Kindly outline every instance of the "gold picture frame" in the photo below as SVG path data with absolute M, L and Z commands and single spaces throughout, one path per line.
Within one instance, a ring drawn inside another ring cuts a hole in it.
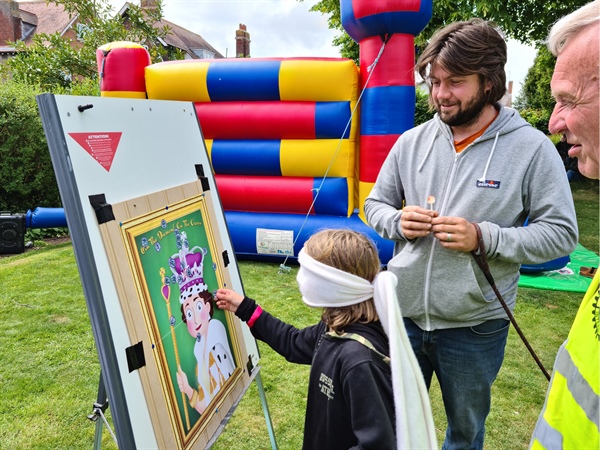
M 205 193 L 200 182 L 153 194 L 112 206 L 115 220 L 101 225 L 101 235 L 113 261 L 111 265 L 132 341 L 141 343 L 146 365 L 138 369 L 153 422 L 154 429 L 162 448 L 176 448 L 184 450 L 204 447 L 237 397 L 241 395 L 248 380 L 245 364 L 248 356 L 240 342 L 240 322 L 229 312 L 219 310 L 212 299 L 212 293 L 220 287 L 231 285 L 230 263 L 220 244 L 220 230 L 213 225 L 215 210 L 209 190 Z

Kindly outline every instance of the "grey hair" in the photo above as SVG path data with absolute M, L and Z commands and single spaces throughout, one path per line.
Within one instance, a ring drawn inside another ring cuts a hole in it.
M 559 55 L 569 38 L 575 36 L 588 26 L 600 20 L 600 0 L 594 0 L 557 21 L 552 27 L 548 36 L 546 44 L 550 52 L 555 56 Z

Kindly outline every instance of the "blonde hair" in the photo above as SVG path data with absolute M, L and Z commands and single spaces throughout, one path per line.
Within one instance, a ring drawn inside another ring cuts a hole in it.
M 376 247 L 372 240 L 359 232 L 343 229 L 328 229 L 316 233 L 307 240 L 304 246 L 305 252 L 317 261 L 355 275 L 372 282 L 381 269 L 381 265 Z M 322 319 L 335 333 L 342 333 L 344 327 L 357 322 L 364 323 L 372 322 L 379 319 L 372 298 L 354 305 L 343 307 L 328 307 L 323 310 Z
M 558 56 L 569 39 L 579 34 L 586 27 L 600 20 L 600 0 L 594 0 L 562 18 L 553 25 L 550 31 L 547 41 L 547 46 L 549 50 L 554 56 Z

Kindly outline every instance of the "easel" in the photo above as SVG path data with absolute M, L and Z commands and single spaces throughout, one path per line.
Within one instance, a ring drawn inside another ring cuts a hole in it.
M 215 286 L 226 281 L 232 288 L 243 289 L 237 266 L 229 264 L 234 252 L 217 192 L 210 162 L 193 104 L 184 105 L 180 102 L 121 98 L 104 98 L 41 94 L 37 99 L 74 249 L 101 367 L 97 398 L 89 418 L 96 423 L 95 448 L 100 449 L 103 423 L 107 425 L 117 445 L 124 448 L 164 448 L 166 442 L 184 442 L 186 436 L 185 426 L 151 419 L 169 414 L 179 420 L 164 390 L 156 388 L 169 368 L 167 359 L 144 358 L 155 350 L 152 343 L 160 339 L 157 327 L 147 327 L 146 317 L 158 325 L 154 309 L 161 309 L 162 302 L 154 303 L 153 295 L 146 292 L 148 282 L 154 283 L 158 277 L 146 275 L 143 261 L 156 268 L 162 264 L 160 251 L 169 249 L 164 258 L 177 252 L 176 230 L 187 229 L 201 243 L 212 261 L 211 282 Z M 273 449 L 277 449 L 258 369 L 258 347 L 250 332 L 237 321 L 227 325 L 239 362 L 227 384 L 227 394 L 218 399 L 222 412 L 215 410 L 208 411 L 210 427 L 196 428 L 188 441 L 207 447 L 233 406 L 242 399 L 237 398 L 256 377 Z M 156 242 L 153 252 L 146 252 L 146 244 L 138 245 L 134 241 L 146 233 Z M 156 163 L 139 165 L 141 161 L 165 161 L 174 145 L 177 149 L 176 161 L 168 164 Z M 129 373 L 147 365 L 143 376 L 126 376 L 123 357 L 127 359 Z M 104 417 L 109 401 L 114 424 L 113 431 Z M 241 362 L 247 360 L 255 367 L 250 373 Z M 169 129 L 170 133 L 148 133 L 159 129 Z M 136 279 L 145 287 L 138 292 Z M 128 300 L 143 297 L 142 302 Z M 129 413 L 135 404 L 135 416 Z M 125 221 L 130 227 L 121 228 Z
M 93 412 L 86 417 L 96 424 L 94 439 L 93 450 L 101 450 L 103 423 L 105 425 L 118 447 L 117 440 L 106 419 L 104 413 L 108 408 L 109 404 L 101 371 L 100 375 L 97 399 L 93 406 Z M 258 391 L 269 435 L 272 450 L 278 449 L 268 406 L 260 373 L 260 366 L 255 368 L 251 377 L 257 384 Z M 207 445 L 205 449 L 210 449 L 217 439 L 221 432 L 232 416 L 234 411 L 243 397 L 245 392 L 242 392 L 236 400 Z

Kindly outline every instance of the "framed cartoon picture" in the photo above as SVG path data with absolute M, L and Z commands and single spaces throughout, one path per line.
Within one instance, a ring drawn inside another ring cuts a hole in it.
M 246 361 L 248 357 L 241 342 L 240 322 L 230 313 L 217 308 L 213 296 L 215 289 L 231 285 L 229 254 L 223 249 L 221 231 L 213 225 L 215 211 L 211 191 L 205 191 L 200 181 L 167 191 L 159 192 L 111 206 L 115 219 L 99 226 L 106 248 L 112 250 L 114 278 L 118 280 L 122 307 L 127 314 L 132 341 L 141 338 L 145 367 L 139 370 L 148 379 L 142 380 L 148 404 L 156 406 L 151 412 L 155 431 L 167 445 L 184 450 L 203 447 L 247 381 Z
M 205 195 L 201 194 L 164 209 L 148 213 L 121 223 L 121 231 L 146 326 L 156 360 L 170 419 L 178 433 L 184 448 L 193 432 L 201 429 L 211 410 L 210 406 L 228 393 L 231 383 L 240 373 L 240 350 L 238 340 L 232 326 L 232 316 L 216 308 L 212 292 L 226 284 L 223 264 L 216 245 Z

